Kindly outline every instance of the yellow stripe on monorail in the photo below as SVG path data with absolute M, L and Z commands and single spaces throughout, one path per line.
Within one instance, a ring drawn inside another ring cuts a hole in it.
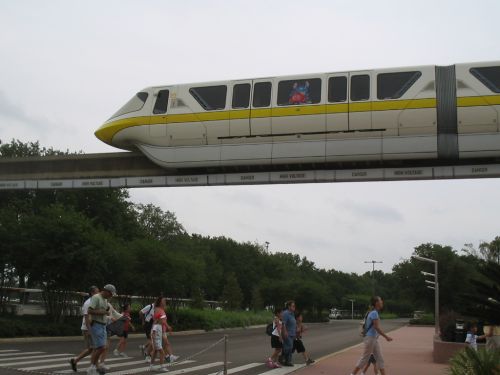
M 153 124 L 166 124 L 196 122 L 233 120 L 240 119 L 255 119 L 260 118 L 315 115 L 357 112 L 379 111 L 413 109 L 436 108 L 436 98 L 426 98 L 424 99 L 373 101 L 347 103 L 338 103 L 322 105 L 302 105 L 281 107 L 218 111 L 199 112 L 195 113 L 142 116 L 123 119 L 114 121 L 104 125 L 94 133 L 98 138 L 107 143 L 111 143 L 112 139 L 116 133 L 130 127 Z M 471 105 L 488 105 L 486 104 L 471 104 L 475 98 L 459 98 L 458 103 L 460 106 Z M 494 104 L 500 103 L 500 96 L 479 98 L 487 98 L 489 104 Z M 484 99 L 482 99 L 476 102 L 484 103 Z
M 489 96 L 485 96 L 463 97 L 457 97 L 457 106 L 460 107 L 481 106 L 500 105 L 500 95 L 493 95 Z

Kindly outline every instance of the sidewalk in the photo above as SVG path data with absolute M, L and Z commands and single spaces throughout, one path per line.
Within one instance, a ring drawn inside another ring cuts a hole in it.
M 432 357 L 433 343 L 434 327 L 404 327 L 388 333 L 395 341 L 389 342 L 380 337 L 379 340 L 386 365 L 385 367 L 387 375 L 441 375 L 446 374 L 447 365 L 433 363 L 433 355 Z M 298 370 L 295 374 L 300 375 L 315 375 L 319 374 L 336 375 L 349 375 L 357 363 L 362 352 L 362 344 L 327 356 L 320 359 L 313 365 Z M 367 371 L 367 375 L 373 374 L 373 366 Z

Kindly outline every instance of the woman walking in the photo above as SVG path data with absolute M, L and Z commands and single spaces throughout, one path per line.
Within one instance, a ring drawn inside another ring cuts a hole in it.
M 368 362 L 372 353 L 375 358 L 377 364 L 380 371 L 381 375 L 386 375 L 384 362 L 378 341 L 378 337 L 381 336 L 385 338 L 389 342 L 393 340 L 393 339 L 384 333 L 381 327 L 379 313 L 383 308 L 383 301 L 381 297 L 377 296 L 371 298 L 371 305 L 373 309 L 367 315 L 364 325 L 365 336 L 363 340 L 364 348 L 363 354 L 351 374 L 354 375 L 358 373 Z

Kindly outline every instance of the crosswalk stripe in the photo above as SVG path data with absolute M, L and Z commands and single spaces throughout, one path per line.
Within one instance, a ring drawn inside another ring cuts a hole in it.
M 41 354 L 45 352 L 35 351 L 37 352 L 26 352 L 10 353 L 6 353 L 0 354 L 0 357 L 9 357 L 8 359 L 10 359 L 10 357 L 8 356 L 17 356 L 24 355 L 37 354 Z
M 70 354 L 65 353 L 63 354 L 58 354 L 38 356 L 34 356 L 25 358 L 18 358 L 18 360 L 14 362 L 2 363 L 0 363 L 0 366 L 14 366 L 31 364 L 36 363 L 41 363 L 59 361 L 62 359 L 60 358 L 53 358 L 56 357 L 68 357 L 72 355 Z
M 230 374 L 236 373 L 242 371 L 259 366 L 263 366 L 265 364 L 261 363 L 251 363 L 249 364 L 248 364 L 237 367 L 230 369 L 228 369 L 227 373 Z M 218 375 L 219 373 L 220 372 L 216 372 L 212 373 L 207 375 Z
M 177 370 L 168 372 L 169 375 L 175 375 L 187 373 L 205 369 L 209 368 L 223 365 L 223 362 L 213 362 L 215 363 L 210 363 L 202 365 Z M 105 374 L 112 375 L 118 375 L 135 374 L 139 372 L 144 372 L 149 371 L 149 366 L 145 367 L 137 368 L 114 372 L 108 372 Z
M 71 357 L 71 356 L 64 359 L 64 362 L 54 364 L 39 366 L 32 367 L 22 368 L 19 370 L 28 371 L 41 370 L 45 369 L 63 367 L 68 367 L 70 366 L 69 361 Z M 86 359 L 78 362 L 78 366 L 86 365 L 90 365 L 90 360 Z M 110 358 L 105 360 L 107 361 L 105 362 L 111 362 L 123 360 L 127 359 L 125 358 Z M 58 359 L 57 361 L 61 360 L 62 359 Z
M 9 350 L 0 350 L 0 353 L 12 352 L 16 352 L 20 350 L 15 350 L 11 349 Z
M 258 374 L 259 375 L 284 375 L 298 370 L 306 366 L 305 364 L 300 364 L 302 365 L 298 365 L 287 367 L 278 368 L 271 370 Z

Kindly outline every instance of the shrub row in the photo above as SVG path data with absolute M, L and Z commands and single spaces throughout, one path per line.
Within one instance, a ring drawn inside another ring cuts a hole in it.
M 246 327 L 254 325 L 265 324 L 272 321 L 272 313 L 264 311 L 255 313 L 242 311 L 237 312 L 229 311 L 202 310 L 192 309 L 179 309 L 177 310 L 168 312 L 169 323 L 172 325 L 175 331 L 201 329 L 209 331 L 220 328 L 229 328 Z M 0 337 L 6 338 L 15 337 L 48 336 L 67 336 L 80 335 L 81 317 L 66 317 L 63 323 L 57 323 L 51 322 L 46 316 L 24 316 L 2 315 L 0 318 Z M 137 313 L 133 313 L 133 322 L 138 332 L 142 331 Z

